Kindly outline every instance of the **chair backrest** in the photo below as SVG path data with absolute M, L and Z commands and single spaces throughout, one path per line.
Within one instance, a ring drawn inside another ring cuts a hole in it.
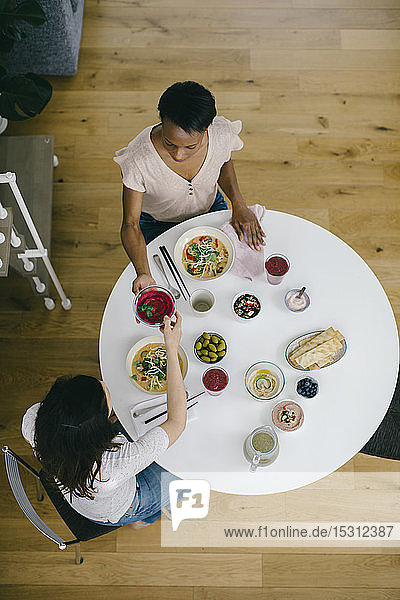
M 54 542 L 63 550 L 67 547 L 67 543 L 50 529 L 41 519 L 30 502 L 23 486 L 19 470 L 19 462 L 37 477 L 39 475 L 17 455 L 6 446 L 2 446 L 2 451 L 4 451 L 6 471 L 10 486 L 17 502 L 24 514 L 29 520 L 41 533 Z

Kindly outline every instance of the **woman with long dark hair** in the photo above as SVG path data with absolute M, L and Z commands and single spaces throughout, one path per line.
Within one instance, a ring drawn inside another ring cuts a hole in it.
M 148 431 L 135 442 L 129 442 L 119 431 L 113 411 L 111 397 L 104 383 L 93 377 L 82 375 L 58 378 L 42 402 L 34 405 L 26 411 L 22 424 L 22 432 L 26 440 L 32 445 L 45 473 L 59 488 L 74 509 L 86 517 L 96 522 L 113 525 L 135 524 L 135 528 L 152 523 L 160 517 L 162 507 L 168 506 L 168 487 L 170 480 L 178 479 L 155 463 L 166 449 L 178 439 L 186 426 L 186 396 L 178 359 L 178 348 L 181 337 L 181 318 L 178 314 L 176 323 L 172 324 L 169 318 L 165 316 L 163 329 L 167 355 L 167 396 L 168 418 L 163 424 Z
M 165 90 L 157 104 L 161 122 L 142 131 L 124 148 L 117 151 L 114 159 L 121 167 L 123 182 L 123 218 L 121 236 L 124 247 L 136 270 L 136 278 L 132 286 L 135 293 L 147 286 L 155 284 L 147 261 L 146 244 L 179 222 L 204 213 L 227 209 L 227 204 L 219 188 L 228 196 L 232 205 L 232 224 L 241 240 L 246 233 L 248 245 L 259 250 L 263 244 L 264 233 L 254 213 L 248 208 L 239 188 L 230 152 L 242 149 L 243 143 L 238 136 L 243 125 L 239 120 L 232 122 L 222 116 L 216 116 L 215 100 L 211 92 L 203 86 L 193 81 L 176 82 Z

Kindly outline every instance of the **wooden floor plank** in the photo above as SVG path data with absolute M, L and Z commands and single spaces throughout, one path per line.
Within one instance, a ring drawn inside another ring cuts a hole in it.
M 392 9 L 398 7 L 397 0 L 383 0 L 379 3 L 378 0 L 248 0 L 245 7 L 254 9 L 259 8 L 269 9 L 288 8 L 294 7 L 301 8 L 316 8 L 329 9 L 333 7 L 340 8 L 352 8 L 377 9 L 375 8 Z M 185 8 L 197 8 L 198 4 L 196 0 L 141 0 L 140 6 L 144 8 L 158 7 Z M 101 3 L 104 6 L 119 8 L 123 8 L 130 0 L 86 0 L 87 6 L 97 6 Z M 233 8 L 241 8 L 243 5 L 241 0 L 224 0 L 224 4 L 218 7 L 227 11 Z M 201 6 L 209 8 L 215 8 L 215 0 L 203 0 Z
M 352 115 L 355 117 L 361 113 L 372 116 L 375 115 L 376 109 L 378 105 L 382 107 L 382 111 L 389 113 L 387 116 L 397 117 L 400 106 L 399 98 L 397 94 L 380 94 L 377 89 L 374 93 L 368 94 L 320 93 L 299 92 L 295 94 L 283 93 L 277 93 L 267 90 L 260 93 L 263 113 L 282 113 L 286 114 L 291 113 L 297 114 L 306 112 L 316 114 L 326 111 L 339 114 L 341 116 Z
M 141 68 L 154 64 L 167 69 L 175 69 L 178 63 L 182 69 L 186 67 L 203 69 L 207 63 L 214 68 L 223 69 L 228 72 L 234 68 L 250 69 L 250 49 L 244 48 L 221 48 L 217 55 L 213 49 L 203 48 L 186 49 L 183 55 L 180 48 L 164 48 L 161 57 L 158 47 L 143 48 L 119 47 L 117 42 L 112 48 L 86 47 L 81 48 L 81 58 L 89 69 L 109 68 L 118 69 L 126 69 L 136 61 L 140 62 Z
M 67 553 L 60 551 L 58 545 L 45 538 L 38 530 L 19 514 L 16 514 L 15 518 L 0 518 L 0 524 L 1 546 L 1 552 L 16 552 L 20 551 L 25 552 L 39 553 L 43 552 L 47 553 L 51 552 L 65 554 Z M 82 543 L 82 553 L 91 552 L 116 552 L 116 546 L 117 532 L 113 531 L 99 538 Z M 46 525 L 64 539 L 69 540 L 75 539 L 72 534 L 62 522 L 61 517 L 52 516 L 45 518 Z M 132 534 L 136 533 L 131 529 Z
M 361 184 L 364 179 L 362 175 L 368 173 L 369 182 L 375 185 L 384 183 L 385 171 L 381 165 L 377 164 L 373 166 L 351 161 L 344 163 L 334 163 L 330 161 L 307 161 L 297 160 L 278 163 L 270 161 L 241 161 L 236 161 L 237 169 L 240 177 L 245 171 L 247 177 L 253 177 L 260 180 L 262 179 L 265 183 L 272 182 L 293 182 L 306 183 L 312 177 L 314 183 L 324 183 L 351 185 Z
M 400 89 L 400 75 L 398 71 L 391 71 L 379 70 L 366 72 L 357 70 L 347 71 L 333 69 L 325 72 L 315 70 L 303 71 L 299 72 L 299 86 L 300 90 L 310 92 L 318 92 L 328 89 L 332 92 L 342 92 L 358 94 L 370 94 L 377 90 L 381 93 L 398 93 Z
M 93 582 L 100 582 L 111 591 L 117 586 L 197 586 L 206 585 L 238 587 L 240 586 L 257 587 L 261 586 L 261 554 L 252 555 L 252 560 L 248 561 L 248 555 L 232 554 L 202 554 L 186 553 L 184 562 L 179 554 L 167 553 L 135 553 L 133 558 L 129 554 L 106 552 L 86 552 L 83 565 L 78 569 L 73 560 L 72 553 L 44 553 L 37 554 L 28 552 L 6 553 L 0 552 L 1 581 L 3 585 L 50 585 L 58 587 L 66 577 L 73 586 L 93 585 Z M 17 560 L 24 565 L 24 569 L 14 569 Z M 45 564 L 51 564 L 51 569 L 42 569 Z
M 365 589 L 347 588 L 337 589 L 333 588 L 305 589 L 300 589 L 290 590 L 283 586 L 273 588 L 265 587 L 261 589 L 251 590 L 244 588 L 238 589 L 222 588 L 194 588 L 194 600 L 398 600 L 398 589 Z
M 373 29 L 371 30 L 340 30 L 341 44 L 342 49 L 375 49 L 379 50 L 388 49 L 392 50 L 400 48 L 400 31 L 386 30 Z
M 64 339 L 75 338 L 83 338 L 87 339 L 91 337 L 97 339 L 100 326 L 101 315 L 94 313 L 88 315 L 86 311 L 79 314 L 75 310 L 72 318 L 59 311 L 56 312 L 52 311 L 44 319 L 42 315 L 38 315 L 35 320 L 32 315 L 27 317 L 23 316 L 21 331 L 21 337 L 26 338 L 43 339 L 54 338 L 55 334 L 61 335 Z
M 342 160 L 383 161 L 389 161 L 400 160 L 400 138 L 383 139 L 375 138 L 374 139 L 368 138 L 337 138 L 317 136 L 310 136 L 307 138 L 297 138 L 297 150 L 300 157 L 328 158 Z
M 311 493 L 306 489 L 299 489 L 286 496 L 286 518 L 295 521 L 321 521 L 325 520 L 330 521 L 354 521 L 363 520 L 367 521 L 388 522 L 396 521 L 400 508 L 400 497 L 393 489 L 391 493 L 384 489 L 374 490 L 341 490 L 335 494 L 330 490 L 315 490 Z
M 196 0 L 141 0 L 140 7 L 147 8 L 154 8 L 165 7 L 179 9 L 191 9 L 199 7 Z M 287 8 L 293 6 L 293 0 L 248 0 L 247 4 L 248 8 L 265 8 L 266 6 L 272 8 Z M 87 0 L 86 7 L 97 7 L 101 3 L 102 7 L 113 7 L 117 9 L 124 9 L 129 0 Z M 233 8 L 241 8 L 242 4 L 240 0 L 225 0 L 223 5 L 219 6 L 225 10 L 229 10 Z M 215 0 L 203 0 L 201 7 L 215 8 Z M 387 3 L 394 0 L 384 0 L 386 9 L 394 6 L 386 6 Z M 361 0 L 349 0 L 353 3 Z M 373 0 L 367 0 L 370 2 Z M 134 8 L 138 8 L 136 5 Z
M 340 30 L 330 29 L 292 29 L 288 30 L 278 29 L 251 30 L 244 28 L 226 29 L 214 23 L 207 29 L 190 27 L 190 29 L 180 27 L 178 22 L 178 26 L 171 30 L 163 28 L 144 28 L 119 26 L 115 27 L 100 26 L 83 29 L 82 47 L 89 48 L 98 47 L 113 48 L 117 46 L 120 48 L 124 47 L 137 48 L 155 46 L 174 48 L 186 48 L 190 46 L 198 48 L 249 48 L 260 47 L 264 48 L 333 49 L 344 47 L 343 39 Z M 391 29 L 382 31 L 391 33 Z
M 193 591 L 192 587 L 147 587 L 134 585 L 124 586 L 116 586 L 112 593 L 109 587 L 104 585 L 100 582 L 94 582 L 90 585 L 72 586 L 68 584 L 57 586 L 56 593 L 53 586 L 37 585 L 11 585 L 3 586 L 4 599 L 13 600 L 48 600 L 54 597 L 55 592 L 58 600 L 70 600 L 72 596 L 76 600 L 87 600 L 88 595 L 98 600 L 110 600 L 111 595 L 118 595 L 118 600 L 193 600 Z M 82 567 L 78 566 L 75 568 L 79 569 Z
M 135 63 L 124 68 L 114 69 L 108 67 L 91 69 L 82 67 L 72 81 L 67 81 L 63 78 L 49 78 L 55 90 L 70 90 L 137 91 L 144 91 L 155 90 L 159 95 L 175 80 L 189 80 L 193 75 L 193 71 L 190 66 L 180 65 L 179 68 L 173 66 L 169 67 L 155 66 L 150 69 Z M 256 90 L 260 87 L 265 87 L 269 90 L 282 91 L 291 91 L 298 88 L 299 72 L 295 71 L 264 71 L 260 74 L 233 64 L 228 67 L 217 66 L 211 71 L 204 65 L 196 70 L 196 79 L 205 86 L 215 91 L 224 90 L 236 91 Z M 135 114 L 136 119 L 141 119 L 141 114 Z M 395 82 L 389 85 L 396 88 Z M 146 122 L 141 128 L 147 126 Z M 77 122 L 74 127 L 79 127 Z
M 350 70 L 369 70 L 374 71 L 380 68 L 389 71 L 397 70 L 400 63 L 400 57 L 397 50 L 370 50 L 366 49 L 360 50 L 285 50 L 254 48 L 250 52 L 251 58 L 250 67 L 255 70 L 270 69 L 282 70 L 286 69 L 311 70 L 320 70 L 324 71 L 333 69 Z
M 114 5 L 89 3 L 86 8 L 86 17 L 100 24 L 105 22 L 110 26 L 141 27 L 147 27 L 173 29 L 177 20 L 181 27 L 189 28 L 196 27 L 207 29 L 210 22 L 217 22 L 221 28 L 226 29 L 240 27 L 250 28 L 256 30 L 260 28 L 279 29 L 295 28 L 302 29 L 318 28 L 337 29 L 370 29 L 374 28 L 385 29 L 398 29 L 400 22 L 400 10 L 396 9 L 328 8 L 326 10 L 302 8 L 284 8 L 226 9 L 214 6 L 210 8 L 201 6 L 180 11 L 180 7 L 172 8 L 165 6 L 137 8 L 133 11 L 130 5 L 123 3 L 117 11 Z
M 400 585 L 400 555 L 386 555 L 382 556 L 374 555 L 367 556 L 359 555 L 348 556 L 342 555 L 329 555 L 329 562 L 322 553 L 318 555 L 306 556 L 281 555 L 275 558 L 270 555 L 263 555 L 263 587 L 276 587 L 281 586 L 284 580 L 286 587 L 300 589 L 307 588 L 344 588 L 348 587 L 365 588 L 370 588 L 371 571 L 373 571 L 374 587 L 381 588 L 398 589 Z
M 363 229 L 363 235 L 373 235 L 377 227 L 383 236 L 392 236 L 395 240 L 400 227 L 400 206 L 399 209 L 391 211 L 391 219 L 388 221 L 388 216 L 386 211 L 377 209 L 366 214 L 362 211 L 351 210 L 351 211 L 332 209 L 330 211 L 331 224 L 335 231 L 341 235 L 345 234 L 353 235 L 359 232 L 361 226 Z
M 329 9 L 333 7 L 338 8 L 345 8 L 349 9 L 351 8 L 374 9 L 378 8 L 393 9 L 398 8 L 397 0 L 382 0 L 381 2 L 377 0 L 292 0 L 293 7 L 300 8 L 312 8 Z
M 24 128 L 23 135 L 36 135 L 50 131 L 58 139 L 62 138 L 67 131 L 69 135 L 90 135 L 101 134 L 106 135 L 108 130 L 106 115 L 101 113 L 94 113 L 83 105 L 80 108 L 73 111 L 50 111 L 50 106 L 46 113 L 37 116 L 26 123 L 26 128 Z M 21 135 L 22 133 L 15 124 L 11 124 L 9 131 L 11 135 L 13 131 Z

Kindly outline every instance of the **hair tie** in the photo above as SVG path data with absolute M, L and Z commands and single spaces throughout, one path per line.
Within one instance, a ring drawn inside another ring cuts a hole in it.
M 62 424 L 60 425 L 68 428 L 78 429 L 79 431 L 80 427 L 78 426 L 67 424 Z

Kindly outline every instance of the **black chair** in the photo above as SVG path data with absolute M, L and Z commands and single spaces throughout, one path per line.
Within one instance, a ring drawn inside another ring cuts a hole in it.
M 400 367 L 399 369 L 397 382 L 394 394 L 388 410 L 380 425 L 374 434 L 364 447 L 360 451 L 361 453 L 394 460 L 400 460 Z
M 41 533 L 58 545 L 59 549 L 63 550 L 70 546 L 74 545 L 75 551 L 75 564 L 82 564 L 83 560 L 80 547 L 80 542 L 87 541 L 99 537 L 120 527 L 116 526 L 99 525 L 86 518 L 72 508 L 63 495 L 46 477 L 43 471 L 38 472 L 25 461 L 6 446 L 2 446 L 2 450 L 4 454 L 7 476 L 16 501 L 28 519 Z M 53 532 L 41 519 L 30 502 L 23 486 L 19 470 L 19 464 L 35 476 L 37 488 L 37 501 L 43 501 L 43 487 L 59 515 L 75 537 L 72 541 L 66 541 Z

